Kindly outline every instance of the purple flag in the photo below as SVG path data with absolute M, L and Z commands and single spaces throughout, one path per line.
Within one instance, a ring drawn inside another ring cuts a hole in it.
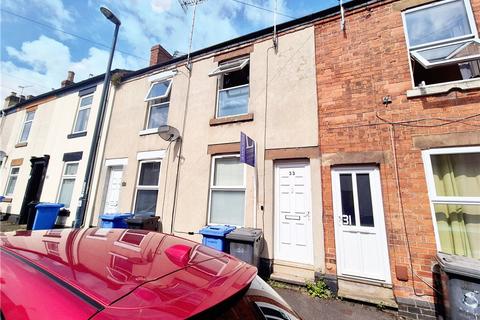
M 255 149 L 255 141 L 242 132 L 241 131 L 240 142 L 240 162 L 244 163 L 253 167 L 255 167 L 256 163 L 255 154 L 256 154 Z

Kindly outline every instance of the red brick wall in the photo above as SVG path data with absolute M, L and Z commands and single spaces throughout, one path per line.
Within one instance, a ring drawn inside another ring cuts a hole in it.
M 320 153 L 383 151 L 386 155 L 386 161 L 380 165 L 384 209 L 393 285 L 396 296 L 420 299 L 419 295 L 427 295 L 421 299 L 431 300 L 432 290 L 416 276 L 414 276 L 416 297 L 413 291 L 404 225 L 398 199 L 389 124 L 384 124 L 376 117 L 376 113 L 387 120 L 396 121 L 435 117 L 450 118 L 464 117 L 480 112 L 480 90 L 463 93 L 457 92 L 439 96 L 407 99 L 406 91 L 412 88 L 408 57 L 401 15 L 395 8 L 395 1 L 378 5 L 372 5 L 355 11 L 347 12 L 345 34 L 340 30 L 339 17 L 318 23 L 315 28 Z M 458 123 L 435 127 L 416 127 L 394 126 L 401 194 L 414 272 L 428 283 L 432 283 L 431 269 L 436 252 L 434 231 L 421 153 L 413 144 L 411 137 L 456 132 L 480 132 L 479 116 L 468 123 Z M 322 164 L 322 172 L 326 261 L 327 274 L 336 274 L 336 261 L 331 186 L 331 166 Z M 410 277 L 407 282 L 396 280 L 395 266 L 408 267 Z M 480 20 L 480 0 L 472 0 L 477 24 Z M 441 124 L 441 121 L 430 120 L 417 123 L 423 125 Z M 393 102 L 387 106 L 381 103 L 384 96 L 390 96 Z

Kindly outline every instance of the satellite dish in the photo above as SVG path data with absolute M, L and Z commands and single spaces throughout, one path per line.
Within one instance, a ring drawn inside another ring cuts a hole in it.
M 158 132 L 159 136 L 164 140 L 169 142 L 174 141 L 180 138 L 180 134 L 178 130 L 174 127 L 172 127 L 168 125 L 164 125 L 159 127 Z

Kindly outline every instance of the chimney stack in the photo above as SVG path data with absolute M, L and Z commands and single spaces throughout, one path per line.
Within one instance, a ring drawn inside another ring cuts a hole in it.
M 75 73 L 72 71 L 68 71 L 67 75 L 67 79 L 62 81 L 61 84 L 61 86 L 62 88 L 70 85 L 74 83 L 74 79 Z
M 3 108 L 5 109 L 12 106 L 16 104 L 20 101 L 20 97 L 18 97 L 16 92 L 11 92 L 11 94 L 5 98 L 5 100 Z
M 157 44 L 151 48 L 150 62 L 150 66 L 166 62 L 172 59 L 172 55 L 167 51 L 159 44 Z

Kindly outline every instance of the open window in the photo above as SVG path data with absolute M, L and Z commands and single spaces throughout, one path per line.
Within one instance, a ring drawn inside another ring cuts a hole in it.
M 404 25 L 412 69 L 414 86 L 418 86 L 462 80 L 480 77 L 480 44 L 471 7 L 468 0 L 443 0 L 408 10 L 403 13 Z
M 153 82 L 150 87 L 145 98 L 145 101 L 151 101 L 157 99 L 163 99 L 167 97 L 169 95 L 172 82 L 170 78 L 169 80 L 160 81 L 156 82 Z
M 227 62 L 221 64 L 210 73 L 209 76 L 218 76 L 218 90 L 216 114 L 216 118 L 240 115 L 248 113 L 249 92 L 249 58 L 242 58 Z

